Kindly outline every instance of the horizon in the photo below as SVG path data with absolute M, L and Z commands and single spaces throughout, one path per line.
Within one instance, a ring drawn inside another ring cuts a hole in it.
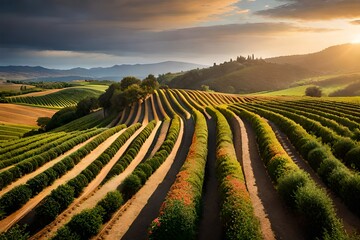
M 349 43 L 360 43 L 360 2 L 348 0 L 340 1 L 260 0 L 232 0 L 207 2 L 203 0 L 195 2 L 174 0 L 165 2 L 155 0 L 151 2 L 139 0 L 130 3 L 119 0 L 108 2 L 89 1 L 87 5 L 80 1 L 65 0 L 61 4 L 51 1 L 40 0 L 31 4 L 22 0 L 15 2 L 7 0 L 0 3 L 0 30 L 2 37 L 0 41 L 0 66 L 42 66 L 47 68 L 58 69 L 105 67 L 126 64 L 147 64 L 168 61 L 178 61 L 206 65 L 223 62 L 240 55 L 253 55 L 264 58 L 313 53 L 331 46 Z

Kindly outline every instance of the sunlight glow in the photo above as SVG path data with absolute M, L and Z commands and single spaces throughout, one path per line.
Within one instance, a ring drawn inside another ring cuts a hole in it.
M 355 38 L 350 42 L 355 44 L 360 43 L 360 35 L 359 35 L 355 36 Z

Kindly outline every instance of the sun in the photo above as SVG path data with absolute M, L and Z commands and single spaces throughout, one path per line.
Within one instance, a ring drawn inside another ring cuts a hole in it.
M 359 35 L 355 36 L 355 38 L 350 42 L 356 44 L 360 44 L 360 35 Z

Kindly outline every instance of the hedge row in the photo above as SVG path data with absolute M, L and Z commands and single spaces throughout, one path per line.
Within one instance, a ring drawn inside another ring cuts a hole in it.
M 162 90 L 156 90 L 156 92 L 160 98 L 163 105 L 170 118 L 172 118 L 177 115 L 176 114 L 168 100 Z
M 53 240 L 72 239 L 89 239 L 98 233 L 102 224 L 103 224 L 110 220 L 112 215 L 123 205 L 123 194 L 117 190 L 109 192 L 102 200 L 100 200 L 94 208 L 85 210 L 78 214 L 72 217 L 69 223 L 57 231 L 56 235 L 54 236 Z M 162 163 L 170 153 L 166 149 L 171 149 L 177 138 L 180 128 L 179 119 L 176 115 L 175 120 L 173 120 L 168 132 L 166 139 L 153 158 L 149 158 L 143 163 L 139 164 L 130 176 L 139 176 L 140 172 L 142 172 L 141 176 L 146 173 L 150 175 L 156 170 L 159 165 L 150 165 L 149 161 L 157 156 L 156 159 Z M 123 185 L 117 189 L 122 189 L 122 192 L 128 192 L 124 194 L 128 194 L 130 180 L 134 177 L 129 177 L 123 181 L 128 183 Z M 165 158 L 164 151 L 168 153 Z
M 4 148 L 8 150 L 4 153 L 0 155 L 0 166 L 2 162 L 3 163 L 4 163 L 12 158 L 17 157 L 21 157 L 21 154 L 28 155 L 24 157 L 21 158 L 23 159 L 29 156 L 33 156 L 37 154 L 37 152 L 30 153 L 32 149 L 33 150 L 43 146 L 44 145 L 50 143 L 55 140 L 65 136 L 66 138 L 67 133 L 63 132 L 59 132 L 61 133 L 50 134 L 42 136 L 34 142 L 27 144 L 23 146 L 18 146 L 14 149 L 10 150 L 10 148 Z
M 354 111 L 350 114 L 342 112 L 343 108 L 335 107 L 334 109 L 333 104 L 323 103 L 320 101 L 310 101 L 306 100 L 308 101 L 297 101 L 297 103 L 298 105 L 307 106 L 310 104 L 312 108 L 317 110 L 343 117 L 345 117 L 353 121 L 358 122 L 360 118 L 353 115 Z
M 148 178 L 157 170 L 170 154 L 177 139 L 180 129 L 180 119 L 177 115 L 172 120 L 168 132 L 164 141 L 160 147 L 157 151 L 152 157 L 147 159 L 138 165 L 134 170 L 131 175 L 128 176 L 121 185 L 120 188 L 125 198 L 125 199 L 129 199 L 133 195 L 143 186 Z
M 44 152 L 31 158 L 29 158 L 19 163 L 7 170 L 0 173 L 0 189 L 2 189 L 17 179 L 25 175 L 34 171 L 38 168 L 69 150 L 81 143 L 98 134 L 104 130 L 102 129 L 93 129 L 86 132 L 80 133 L 77 137 L 72 136 L 72 138 L 64 142 L 62 141 L 54 141 L 51 149 Z
M 205 168 L 207 157 L 207 152 L 208 132 L 205 117 L 199 111 L 195 110 L 193 113 L 195 120 L 195 129 L 190 148 L 184 163 L 178 174 L 174 183 L 171 187 L 160 210 L 159 217 L 155 219 L 151 225 L 150 234 L 150 239 L 194 239 L 199 221 L 201 198 L 204 179 Z
M 131 126 L 114 141 L 108 148 L 87 167 L 80 173 L 75 177 L 70 180 L 65 184 L 61 185 L 50 193 L 36 208 L 35 211 L 38 219 L 43 219 L 44 222 L 48 223 L 55 219 L 57 215 L 63 211 L 73 202 L 74 198 L 79 196 L 84 188 L 96 177 L 101 170 L 111 159 L 115 155 L 119 149 L 133 134 L 138 128 L 142 125 L 138 123 Z M 59 203 L 58 196 L 64 196 L 64 189 L 66 189 L 66 199 L 63 203 Z
M 89 209 L 84 210 L 80 213 L 76 215 L 64 226 L 58 230 L 56 234 L 51 240 L 59 240 L 70 239 L 74 240 L 89 239 L 98 233 L 101 227 L 101 225 L 109 220 L 114 212 L 123 204 L 123 199 L 121 194 L 117 191 L 113 191 L 108 193 L 104 199 L 97 203 L 96 207 Z
M 175 105 L 175 109 L 183 116 L 185 116 L 186 119 L 189 119 L 191 116 L 178 101 L 171 91 L 165 90 L 163 91 L 166 91 L 165 95 L 167 94 L 171 100 L 171 102 Z
M 29 137 L 21 138 L 20 139 L 8 142 L 7 144 L 1 145 L 0 151 L 1 157 L 2 158 L 3 154 L 6 154 L 11 151 L 15 149 L 22 148 L 20 147 L 26 146 L 33 143 L 45 138 L 47 138 L 54 134 L 55 133 L 44 133 L 42 134 Z M 9 144 L 10 143 L 12 144 Z
M 318 114 L 310 113 L 305 109 L 303 110 L 294 109 L 293 107 L 286 106 L 274 103 L 275 102 L 265 102 L 267 101 L 261 103 L 265 105 L 272 107 L 291 112 L 295 114 L 300 115 L 318 122 L 322 124 L 321 125 L 325 126 L 329 128 L 338 134 L 345 137 L 353 137 L 353 133 L 346 127 L 331 119 L 329 119 Z
M 207 108 L 207 110 L 216 121 L 216 172 L 219 183 L 219 187 L 221 199 L 221 210 L 220 214 L 225 233 L 225 239 L 261 239 L 261 234 L 259 220 L 255 217 L 253 208 L 245 182 L 241 166 L 237 159 L 233 143 L 233 138 L 231 129 L 226 119 L 219 111 L 212 108 Z
M 54 165 L 43 172 L 30 179 L 24 184 L 18 186 L 3 195 L 0 199 L 0 210 L 4 212 L 6 216 L 10 214 L 19 209 L 23 205 L 32 197 L 36 195 L 40 192 L 46 187 L 51 185 L 54 181 L 62 176 L 71 169 L 77 164 L 87 155 L 94 149 L 109 137 L 119 131 L 125 127 L 125 124 L 117 127 L 106 130 L 90 142 L 73 153 L 68 156 L 64 158 L 59 162 Z M 103 130 L 98 130 L 98 133 L 102 131 Z
M 174 89 L 178 95 L 190 108 L 194 108 L 199 111 L 202 112 L 204 111 L 204 108 L 199 104 L 191 99 L 187 94 L 185 90 Z
M 299 101 L 302 102 L 305 104 L 310 104 L 314 106 L 318 106 L 326 109 L 326 110 L 330 109 L 331 110 L 339 113 L 340 114 L 353 117 L 355 119 L 359 120 L 360 116 L 358 109 L 357 110 L 344 108 L 344 106 L 339 106 L 339 104 L 335 102 L 323 101 L 319 101 L 308 100 L 304 101 Z
M 346 239 L 347 237 L 340 221 L 337 217 L 331 200 L 323 189 L 319 188 L 314 181 L 310 178 L 308 174 L 302 170 L 295 164 L 282 147 L 269 124 L 258 115 L 243 109 L 241 110 L 234 109 L 235 113 L 243 118 L 249 120 L 256 133 L 257 141 L 262 158 L 269 174 L 275 183 L 278 191 L 281 196 L 291 208 L 295 210 L 303 216 L 307 225 L 309 237 L 323 239 Z
M 336 193 L 346 204 L 350 208 L 360 217 L 360 205 L 358 204 L 360 201 L 360 175 L 350 170 L 329 151 L 328 148 L 320 143 L 302 127 L 294 121 L 274 112 L 258 108 L 252 108 L 251 110 L 275 123 L 288 137 L 297 150 L 322 179 L 324 183 Z
M 337 158 L 342 159 L 346 165 L 359 171 L 360 171 L 360 145 L 349 138 L 337 135 L 336 133 L 327 127 L 322 126 L 322 124 L 316 121 L 312 120 L 300 115 L 287 111 L 264 106 L 259 104 L 255 106 L 278 113 L 293 120 L 298 123 L 308 131 L 313 133 L 317 136 L 321 138 L 323 143 L 330 144 L 331 150 Z
M 123 172 L 128 166 L 136 156 L 140 150 L 142 146 L 146 140 L 150 135 L 156 125 L 156 121 L 154 120 L 153 120 L 142 130 L 138 136 L 134 139 L 126 150 L 124 154 L 120 157 L 116 163 L 109 172 L 105 178 L 102 183 L 103 184 L 115 176 L 116 176 Z
M 360 124 L 357 122 L 349 119 L 343 116 L 339 116 L 332 113 L 327 113 L 323 111 L 316 109 L 315 109 L 310 105 L 305 106 L 301 104 L 298 104 L 298 102 L 290 101 L 285 101 L 287 102 L 282 101 L 278 101 L 277 104 L 286 106 L 290 106 L 293 108 L 309 112 L 310 113 L 316 114 L 326 118 L 331 119 L 339 123 L 344 126 L 348 127 L 350 130 L 355 131 L 359 129 L 360 128 Z
M 20 148 L 18 153 L 15 152 L 13 156 L 7 159 L 0 162 L 0 168 L 4 168 L 28 159 L 38 155 L 51 149 L 54 147 L 59 145 L 59 143 L 62 143 L 74 137 L 75 133 L 62 133 L 64 134 L 59 134 L 59 136 L 54 136 L 47 141 L 41 142 L 43 143 L 39 145 L 34 147 L 35 146 L 30 146 L 31 148 L 24 147 Z

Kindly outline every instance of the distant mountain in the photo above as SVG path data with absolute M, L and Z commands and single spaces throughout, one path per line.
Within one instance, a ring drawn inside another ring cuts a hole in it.
M 315 53 L 301 55 L 285 56 L 265 59 L 268 62 L 280 64 L 290 64 L 308 69 L 316 72 L 329 74 L 330 73 L 339 73 L 360 72 L 360 44 L 344 44 L 327 48 L 322 51 Z
M 53 81 L 66 81 L 80 79 L 99 79 L 120 80 L 126 76 L 134 76 L 140 78 L 145 78 L 148 74 L 152 74 L 156 75 L 171 72 L 176 72 L 187 71 L 193 69 L 207 67 L 204 65 L 182 62 L 170 61 L 165 62 L 148 64 L 139 64 L 131 65 L 127 64 L 121 65 L 115 65 L 111 67 L 100 67 L 87 69 L 85 68 L 75 68 L 67 70 L 49 69 L 39 66 L 35 67 L 23 66 L 0 66 L 0 79 L 9 80 L 30 80 Z

